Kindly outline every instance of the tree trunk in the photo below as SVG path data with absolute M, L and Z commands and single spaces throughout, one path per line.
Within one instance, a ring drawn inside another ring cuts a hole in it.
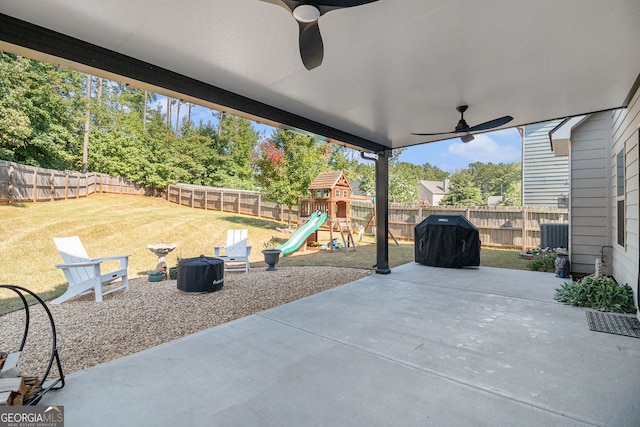
M 99 106 L 101 103 L 102 89 L 103 83 L 103 79 L 100 77 L 98 77 L 98 83 L 97 96 L 97 100 Z
M 84 134 L 82 156 L 82 173 L 87 173 L 88 153 L 89 133 L 90 129 L 91 111 L 90 107 L 91 99 L 91 92 L 92 76 L 87 74 L 86 87 L 86 110 L 85 117 Z
M 167 111 L 166 113 L 167 125 L 171 126 L 171 98 L 169 97 L 167 97 Z
M 143 131 L 146 132 L 146 123 L 147 107 L 147 103 L 148 93 L 146 89 L 144 92 L 144 101 L 143 114 L 142 121 L 143 127 Z
M 176 133 L 177 135 L 179 131 L 179 127 L 180 111 L 181 102 L 179 99 L 177 102 L 176 127 Z

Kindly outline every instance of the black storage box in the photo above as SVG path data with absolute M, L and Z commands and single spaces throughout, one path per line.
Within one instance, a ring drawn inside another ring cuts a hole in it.
M 201 255 L 201 257 L 181 259 L 178 264 L 177 288 L 182 291 L 187 292 L 211 292 L 219 290 L 223 287 L 224 277 L 224 261 L 220 259 Z
M 465 266 L 480 266 L 480 248 L 481 244 L 477 228 L 462 215 L 431 215 L 415 227 L 414 236 L 415 261 L 428 266 L 459 268 Z

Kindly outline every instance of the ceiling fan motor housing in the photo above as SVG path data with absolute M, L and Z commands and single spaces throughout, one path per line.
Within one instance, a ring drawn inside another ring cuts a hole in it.
M 465 132 L 469 127 L 465 120 L 464 119 L 460 119 L 460 120 L 456 126 L 455 128 L 455 132 L 458 133 Z

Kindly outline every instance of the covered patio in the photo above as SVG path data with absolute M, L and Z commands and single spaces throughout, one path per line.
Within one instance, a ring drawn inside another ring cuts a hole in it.
M 66 388 L 46 394 L 41 404 L 64 405 L 68 425 L 311 426 L 391 426 L 453 425 L 566 426 L 596 425 L 635 426 L 640 424 L 637 402 L 640 379 L 634 372 L 640 364 L 640 339 L 589 331 L 584 309 L 562 305 L 553 300 L 554 290 L 564 281 L 549 273 L 487 268 L 442 269 L 412 263 L 396 268 L 391 276 L 372 275 L 364 279 L 67 376 Z
M 113 0 L 100 6 L 75 0 L 45 0 L 35 7 L 29 2 L 0 0 L 0 49 L 66 67 L 264 123 L 375 154 L 376 170 L 377 273 L 389 273 L 387 237 L 388 162 L 393 149 L 458 137 L 469 143 L 475 133 L 627 107 L 640 86 L 640 3 L 636 0 L 499 1 L 449 0 L 207 0 L 186 5 L 170 2 Z M 316 30 L 305 43 L 304 19 L 293 10 L 298 5 L 322 15 L 310 24 Z M 460 106 L 469 106 L 464 115 L 473 132 L 456 132 Z M 305 46 L 315 46 L 307 57 Z M 512 116 L 512 121 L 494 120 Z M 482 127 L 491 122 L 497 127 Z
M 376 154 L 377 273 L 389 273 L 387 234 L 388 161 L 392 150 L 466 134 L 413 135 L 419 133 L 452 131 L 460 116 L 455 107 L 469 105 L 464 117 L 472 126 L 510 115 L 514 126 L 627 107 L 640 86 L 640 3 L 636 0 L 564 0 L 514 1 L 382 0 L 327 13 L 318 20 L 325 46 L 323 63 L 310 71 L 303 65 L 298 48 L 299 25 L 278 1 L 214 0 L 193 3 L 114 0 L 100 3 L 72 0 L 49 0 L 36 3 L 0 0 L 0 49 L 70 68 Z M 490 425 L 593 425 L 640 426 L 638 407 L 640 340 L 589 331 L 584 310 L 555 303 L 553 293 L 562 281 L 549 274 L 486 268 L 451 270 L 408 264 L 385 276 L 377 275 L 68 376 L 65 389 L 47 394 L 41 404 L 64 405 L 68 425 L 260 425 L 351 425 L 355 426 Z

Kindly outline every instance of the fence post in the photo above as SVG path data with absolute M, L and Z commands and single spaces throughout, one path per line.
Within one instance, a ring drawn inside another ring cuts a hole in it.
M 14 166 L 10 165 L 8 173 L 8 203 L 11 204 L 13 203 L 13 186 L 14 188 L 13 181 L 13 176 Z
M 237 209 L 237 213 L 240 214 L 241 212 L 241 192 L 238 192 L 238 196 Z
M 34 168 L 33 173 L 32 195 L 32 201 L 33 203 L 37 202 L 37 179 L 39 172 L 39 170 Z
M 50 200 L 53 201 L 55 200 L 55 174 L 52 170 L 50 177 L 51 182 L 50 189 Z
M 522 223 L 522 250 L 526 250 L 528 245 L 527 246 L 528 240 L 528 229 L 527 225 L 528 221 L 528 214 L 527 209 L 524 205 L 522 208 L 523 225 Z
M 261 193 L 258 193 L 257 206 L 258 204 L 257 214 L 258 218 L 261 218 Z

